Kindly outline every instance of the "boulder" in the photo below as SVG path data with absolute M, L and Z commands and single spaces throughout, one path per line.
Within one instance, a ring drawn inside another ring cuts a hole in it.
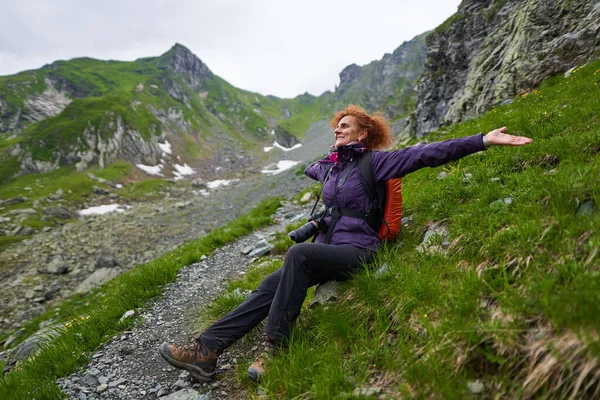
M 341 283 L 337 281 L 327 281 L 329 282 L 322 283 L 318 285 L 313 299 L 309 305 L 309 308 L 313 308 L 317 305 L 323 305 L 337 300 L 339 296 L 341 289 Z
M 77 287 L 76 292 L 81 293 L 87 292 L 93 288 L 98 286 L 110 280 L 119 275 L 120 271 L 114 268 L 102 268 L 97 270 L 93 273 L 87 278 Z
M 67 208 L 65 207 L 49 207 L 44 209 L 44 214 L 54 217 L 64 219 L 74 219 L 78 218 L 78 215 Z
M 0 200 L 0 205 L 4 205 L 3 206 L 7 205 L 18 204 L 24 202 L 28 200 L 28 198 L 23 196 L 16 196 L 18 197 L 14 197 L 4 200 Z
M 56 328 L 60 326 L 56 324 L 51 326 L 41 329 L 19 345 L 8 354 L 3 372 L 6 373 L 16 366 L 17 363 L 26 359 L 34 355 L 43 345 L 48 343 L 53 340 L 54 337 L 59 336 Z
M 93 188 L 93 192 L 98 195 L 107 195 L 110 193 L 109 191 L 105 189 L 94 185 Z
M 118 265 L 115 259 L 114 252 L 113 248 L 103 248 L 100 252 L 96 261 L 95 267 L 96 269 L 101 268 L 108 268 L 113 267 Z
M 44 272 L 50 274 L 59 275 L 67 273 L 70 270 L 63 256 L 61 255 L 56 255 L 49 260 L 47 264 Z
M 54 200 L 58 200 L 63 198 L 63 196 L 64 192 L 62 188 L 59 188 L 55 193 L 48 196 L 48 199 Z

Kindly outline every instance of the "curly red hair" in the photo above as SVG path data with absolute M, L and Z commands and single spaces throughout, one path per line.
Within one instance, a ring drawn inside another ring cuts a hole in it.
M 343 110 L 336 112 L 333 118 L 330 122 L 330 126 L 334 129 L 342 118 L 349 115 L 353 116 L 358 125 L 360 130 L 367 129 L 367 137 L 361 141 L 368 149 L 376 150 L 391 146 L 392 138 L 391 128 L 388 122 L 381 112 L 376 112 L 370 116 L 362 107 L 355 105 L 349 105 Z

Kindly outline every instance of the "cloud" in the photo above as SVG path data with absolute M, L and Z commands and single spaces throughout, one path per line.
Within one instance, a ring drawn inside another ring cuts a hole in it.
M 283 97 L 292 97 L 307 91 L 317 95 L 326 90 L 334 90 L 340 70 L 352 63 L 363 65 L 390 53 L 404 41 L 438 25 L 455 11 L 460 0 L 422 0 L 418 2 L 402 0 L 340 1 L 306 0 L 302 2 L 267 0 L 246 1 L 240 0 L 202 0 L 156 1 L 124 0 L 88 1 L 60 0 L 51 2 L 28 0 L 13 2 L 4 0 L 0 17 L 0 75 L 12 74 L 21 70 L 37 68 L 56 60 L 87 56 L 100 59 L 132 60 L 164 53 L 176 42 L 185 45 L 207 64 L 213 72 L 240 88 Z

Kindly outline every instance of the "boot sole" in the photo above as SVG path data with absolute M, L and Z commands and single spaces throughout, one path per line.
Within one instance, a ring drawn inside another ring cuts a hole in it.
M 159 348 L 159 354 L 170 364 L 175 367 L 180 369 L 184 369 L 188 371 L 192 377 L 200 381 L 206 382 L 213 381 L 216 372 L 208 373 L 202 369 L 192 364 L 180 362 L 173 358 L 168 348 L 168 343 L 163 343 Z

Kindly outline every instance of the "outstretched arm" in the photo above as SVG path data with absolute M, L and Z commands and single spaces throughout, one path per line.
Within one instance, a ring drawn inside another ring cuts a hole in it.
M 515 136 L 504 133 L 507 132 L 507 127 L 502 127 L 494 130 L 485 135 L 483 140 L 486 147 L 495 145 L 508 146 L 523 146 L 528 144 L 532 142 L 533 140 L 529 138 L 521 136 Z

